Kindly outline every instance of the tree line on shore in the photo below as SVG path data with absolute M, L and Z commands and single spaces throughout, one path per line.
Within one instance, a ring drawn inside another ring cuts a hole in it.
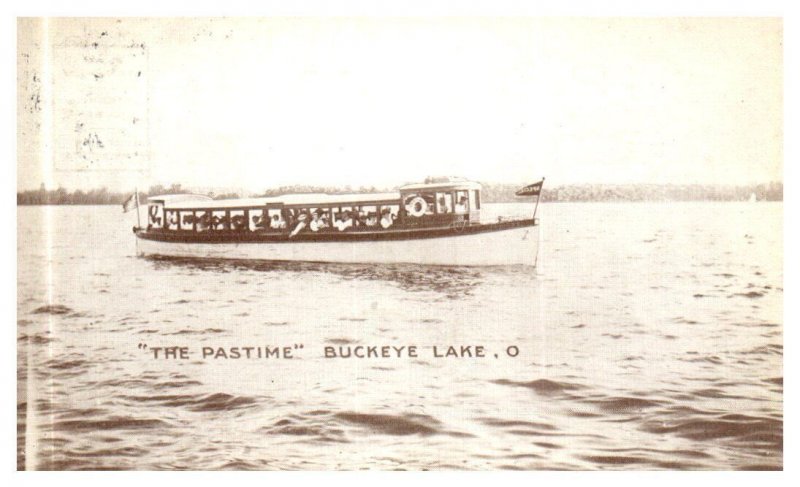
M 783 201 L 783 184 L 779 182 L 736 186 L 731 185 L 695 184 L 596 184 L 562 185 L 548 188 L 546 183 L 542 191 L 541 202 L 587 202 L 616 201 L 622 202 L 663 201 L 746 201 L 754 197 L 760 201 Z M 38 190 L 25 190 L 17 193 L 17 205 L 109 205 L 120 204 L 132 194 L 110 191 L 106 188 L 88 190 L 46 189 L 43 184 Z M 292 193 L 365 193 L 391 191 L 391 189 L 371 187 L 331 187 L 300 185 L 293 185 L 268 189 L 256 196 L 275 196 Z M 529 197 L 523 199 L 514 195 L 521 186 L 517 184 L 482 183 L 482 201 L 488 203 L 530 201 Z M 176 183 L 170 186 L 155 185 L 140 193 L 140 202 L 144 203 L 148 195 L 169 194 L 180 194 L 193 192 Z M 209 193 L 215 200 L 247 196 L 234 192 L 224 192 L 219 194 Z
M 596 184 L 562 185 L 548 188 L 546 182 L 543 188 L 541 200 L 549 202 L 576 202 L 627 201 L 631 202 L 658 201 L 745 201 L 751 199 L 753 194 L 758 201 L 783 201 L 783 184 L 778 181 L 765 184 L 757 184 L 736 186 L 730 185 L 702 184 Z M 514 195 L 518 185 L 501 184 L 483 184 L 482 199 L 488 202 L 507 202 L 519 200 Z

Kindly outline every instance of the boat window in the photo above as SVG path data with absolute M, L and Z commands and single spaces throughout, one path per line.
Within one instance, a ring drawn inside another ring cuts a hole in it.
M 294 220 L 294 216 L 295 210 L 291 209 L 284 208 L 280 210 L 280 220 L 286 223 L 287 226 L 291 224 Z
M 358 227 L 363 224 L 362 219 L 362 212 L 360 206 L 354 205 L 350 213 L 350 218 L 352 219 L 353 227 Z
M 477 210 L 479 209 L 478 198 L 478 191 L 476 190 L 472 190 L 470 191 L 469 192 L 469 208 L 472 210 Z
M 196 231 L 203 231 L 207 229 L 209 224 L 208 219 L 207 213 L 204 211 L 195 211 L 194 213 L 195 227 L 194 227 Z
M 211 217 L 211 229 L 217 231 L 224 230 L 229 228 L 229 219 L 227 216 L 226 211 L 222 210 L 213 210 Z
M 393 225 L 398 216 L 399 210 L 399 205 L 381 205 L 379 213 L 379 224 L 382 228 L 386 229 Z
M 180 223 L 179 225 L 181 230 L 193 231 L 194 225 L 194 216 L 193 212 L 188 211 L 180 212 Z
M 340 219 L 344 220 L 352 217 L 353 207 L 347 206 L 343 207 L 337 208 L 334 214 L 334 221 Z
M 148 225 L 154 228 L 162 228 L 163 224 L 163 207 L 159 204 L 150 204 L 148 210 Z
M 287 228 L 287 219 L 288 211 L 279 209 L 269 209 L 266 213 L 264 223 L 264 228 L 272 230 L 283 230 Z
M 437 213 L 453 213 L 453 200 L 452 193 L 444 193 L 440 192 L 436 194 L 436 203 L 437 201 L 436 210 Z
M 387 211 L 395 220 L 398 216 L 399 212 L 399 205 L 384 205 L 380 206 L 380 211 L 379 216 L 385 214 Z
M 345 206 L 331 209 L 333 210 L 331 223 L 332 227 L 339 231 L 344 231 L 354 226 L 355 226 L 355 219 L 353 218 L 355 213 L 354 208 L 349 206 Z
M 319 228 L 322 230 L 330 230 L 332 227 L 332 208 L 321 208 Z
M 425 200 L 427 204 L 427 209 L 426 207 L 425 215 L 433 215 L 435 212 L 435 195 L 433 194 L 426 194 L 422 196 Z
M 468 191 L 464 190 L 460 190 L 455 192 L 455 205 L 456 213 L 462 214 L 467 213 L 469 208 L 468 201 Z
M 378 225 L 378 208 L 373 205 L 367 205 L 361 207 L 359 217 L 361 222 L 363 226 L 370 227 L 374 227 Z
M 247 219 L 244 210 L 231 210 L 229 214 L 230 220 L 230 229 L 234 231 L 243 231 L 248 229 Z
M 308 224 L 309 229 L 314 232 L 325 231 L 331 228 L 331 208 L 315 208 L 310 213 L 310 220 Z
M 179 219 L 178 212 L 174 210 L 165 210 L 166 228 L 170 230 L 179 230 Z
M 297 208 L 299 209 L 290 210 L 289 218 L 287 222 L 287 227 L 290 231 L 290 238 L 307 229 L 312 219 L 311 214 L 308 208 Z
M 250 231 L 262 231 L 265 227 L 264 212 L 264 208 L 251 208 L 248 213 L 249 213 L 248 227 Z

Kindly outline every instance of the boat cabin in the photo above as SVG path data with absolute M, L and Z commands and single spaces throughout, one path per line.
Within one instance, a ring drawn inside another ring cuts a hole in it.
M 214 200 L 206 196 L 192 194 L 155 196 L 148 198 L 148 212 L 147 231 L 160 232 L 250 232 L 295 235 L 308 232 L 383 232 L 406 229 L 463 227 L 480 223 L 480 184 L 467 181 L 447 181 L 402 186 L 399 191 L 386 193 L 342 194 L 294 194 L 270 197 L 228 200 Z
M 480 222 L 480 184 L 473 182 L 465 181 L 453 182 L 447 181 L 436 183 L 413 184 L 400 187 L 400 196 L 402 203 L 400 218 L 405 225 L 431 227 L 455 225 L 466 225 Z

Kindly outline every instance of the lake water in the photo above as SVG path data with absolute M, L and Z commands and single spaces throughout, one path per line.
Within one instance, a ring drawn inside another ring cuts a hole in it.
M 782 203 L 541 204 L 542 234 L 539 275 L 525 268 L 439 268 L 359 265 L 210 263 L 135 258 L 134 213 L 122 214 L 119 207 L 18 207 L 18 466 L 29 469 L 781 469 L 783 464 Z M 417 357 L 325 358 L 325 347 L 346 351 L 358 346 L 417 346 Z M 231 347 L 288 347 L 293 358 L 232 358 Z M 448 346 L 483 346 L 485 357 L 435 357 L 433 347 L 444 356 Z M 154 359 L 152 347 L 186 347 L 187 358 Z M 487 205 L 483 214 L 530 212 L 528 205 Z M 203 346 L 214 352 L 203 359 Z

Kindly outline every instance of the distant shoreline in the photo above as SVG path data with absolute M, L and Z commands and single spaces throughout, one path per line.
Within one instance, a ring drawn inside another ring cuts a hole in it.
M 761 201 L 783 201 L 783 184 L 778 181 L 765 184 L 734 186 L 727 185 L 637 184 L 626 184 L 608 185 L 598 184 L 562 185 L 549 188 L 545 184 L 541 198 L 542 202 L 676 202 L 708 201 L 729 202 L 756 200 Z M 63 189 L 47 190 L 42 187 L 38 190 L 28 190 L 17 193 L 17 206 L 64 205 L 120 205 L 132 193 L 111 192 L 104 188 L 85 191 L 80 190 L 70 191 Z M 391 189 L 368 187 L 352 188 L 304 186 L 297 185 L 270 189 L 255 195 L 230 192 L 221 194 L 207 193 L 215 199 L 273 196 L 292 193 L 362 193 L 392 191 Z M 531 201 L 530 198 L 520 198 L 513 194 L 522 186 L 518 184 L 503 184 L 483 183 L 482 201 L 486 203 L 509 203 Z M 145 201 L 148 195 L 196 192 L 174 185 L 168 187 L 160 186 L 151 186 L 148 191 L 139 193 L 141 202 Z
M 743 200 L 683 200 L 679 201 L 675 200 L 649 200 L 627 201 L 621 200 L 591 201 L 587 200 L 583 201 L 547 201 L 541 200 L 542 204 L 546 203 L 551 204 L 564 204 L 566 205 L 578 203 L 610 203 L 617 204 L 640 203 L 704 203 L 746 203 L 749 201 Z M 58 206 L 84 207 L 101 206 L 119 206 L 119 203 L 18 203 L 17 207 Z M 532 201 L 521 198 L 514 201 L 484 201 L 485 204 L 505 204 L 520 203 L 535 204 L 535 200 Z M 782 200 L 758 200 L 753 203 L 782 203 Z

